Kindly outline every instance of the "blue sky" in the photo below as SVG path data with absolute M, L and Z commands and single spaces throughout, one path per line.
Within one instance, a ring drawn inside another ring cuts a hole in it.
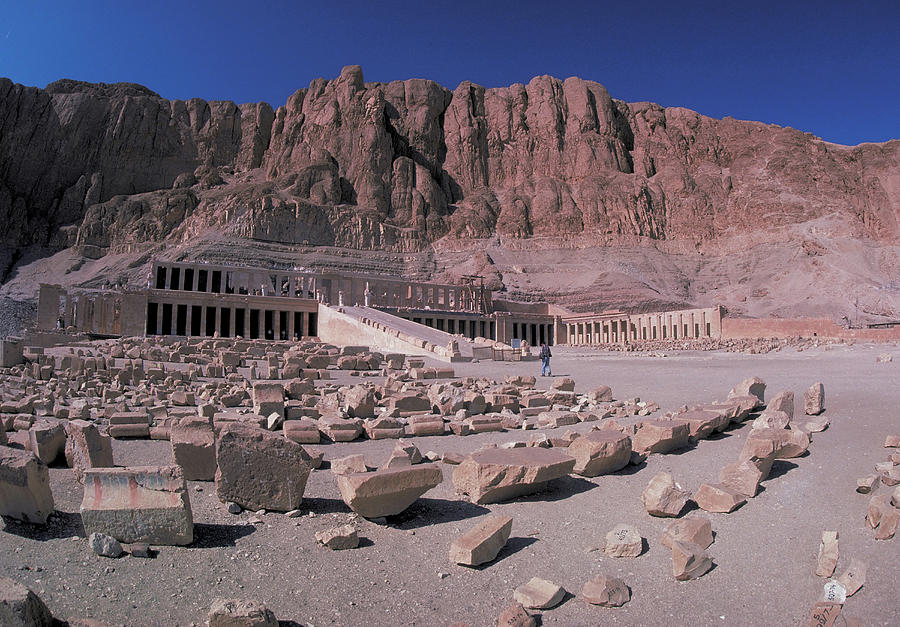
M 614 98 L 688 107 L 710 116 L 757 120 L 793 127 L 844 145 L 900 138 L 900 0 L 837 2 L 677 2 L 669 1 L 519 2 L 399 2 L 388 0 L 368 2 L 294 2 L 172 1 L 138 2 L 0 0 L 0 74 L 22 84 L 42 86 L 60 77 L 99 82 L 137 81 L 170 99 L 196 97 L 247 102 L 264 100 L 276 107 L 315 77 L 334 78 L 345 64 L 361 64 L 366 81 L 386 81 L 416 77 L 433 79 L 453 90 L 463 79 L 491 87 L 529 81 L 534 75 L 577 76 L 603 83 Z

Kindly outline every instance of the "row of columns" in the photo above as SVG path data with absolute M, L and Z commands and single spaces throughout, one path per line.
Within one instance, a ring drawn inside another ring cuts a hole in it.
M 253 308 L 248 306 L 242 307 L 227 307 L 197 304 L 186 304 L 149 302 L 147 306 L 147 323 L 146 334 L 151 335 L 170 335 L 235 337 L 239 335 L 249 339 L 290 339 L 317 335 L 317 316 L 316 312 Z
M 527 322 L 512 322 L 512 339 L 517 339 L 526 341 L 530 346 L 537 346 L 546 343 L 552 346 L 554 343 L 555 328 L 553 324 L 547 323 L 533 323 Z
M 569 344 L 578 345 L 621 343 L 662 339 L 693 339 L 713 337 L 721 331 L 720 318 L 716 317 L 717 307 L 710 310 L 692 310 L 627 316 L 620 318 L 566 322 L 566 335 Z

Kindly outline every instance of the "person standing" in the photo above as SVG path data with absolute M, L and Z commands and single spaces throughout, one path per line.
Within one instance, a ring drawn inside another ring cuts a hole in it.
M 542 343 L 539 355 L 542 361 L 542 365 L 541 376 L 552 376 L 550 365 L 550 358 L 553 356 L 548 346 L 545 341 L 544 343 Z

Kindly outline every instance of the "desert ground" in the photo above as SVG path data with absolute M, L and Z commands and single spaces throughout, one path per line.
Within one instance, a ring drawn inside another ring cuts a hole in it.
M 718 469 L 735 460 L 750 430 L 749 421 L 676 454 L 651 455 L 644 464 L 590 480 L 571 475 L 552 484 L 545 492 L 499 504 L 473 505 L 453 493 L 452 465 L 441 464 L 445 480 L 406 511 L 382 524 L 356 518 L 362 540 L 358 549 L 334 552 L 315 543 L 314 533 L 353 519 L 326 464 L 310 476 L 299 518 L 276 513 L 231 515 L 216 497 L 213 482 L 189 482 L 196 541 L 189 547 L 159 547 L 155 559 L 97 557 L 88 546 L 78 514 L 83 488 L 63 464 L 49 470 L 57 512 L 45 528 L 7 520 L 0 536 L 0 576 L 10 577 L 34 590 L 58 618 L 92 617 L 115 625 L 202 625 L 215 598 L 245 598 L 264 602 L 285 625 L 492 625 L 513 599 L 513 589 L 537 576 L 563 586 L 569 593 L 561 606 L 539 612 L 543 625 L 621 624 L 804 625 L 827 580 L 814 575 L 821 532 L 834 529 L 840 533 L 840 556 L 835 577 L 846 570 L 852 557 L 867 564 L 866 584 L 844 604 L 844 613 L 866 625 L 900 625 L 900 539 L 876 541 L 864 518 L 870 496 L 856 493 L 856 479 L 872 473 L 874 464 L 886 460 L 885 436 L 899 432 L 897 377 L 900 360 L 878 363 L 880 353 L 900 354 L 896 345 L 826 345 L 801 351 L 790 348 L 762 355 L 723 352 L 613 353 L 581 348 L 554 347 L 553 375 L 574 377 L 579 393 L 601 384 L 610 385 L 615 399 L 639 398 L 657 402 L 663 410 L 725 398 L 732 387 L 752 375 L 767 382 L 766 399 L 786 389 L 796 393 L 798 418 L 803 416 L 802 391 L 818 380 L 824 384 L 828 430 L 815 434 L 807 455 L 778 462 L 756 497 L 731 514 L 709 514 L 716 540 L 708 549 L 715 568 L 697 580 L 682 582 L 673 579 L 671 552 L 659 543 L 668 519 L 649 516 L 639 495 L 656 472 L 669 471 L 687 491 L 717 480 Z M 447 559 L 450 542 L 491 512 L 513 517 L 512 537 L 494 562 L 474 569 L 456 565 Z M 530 439 L 535 432 L 511 431 L 476 435 L 409 438 L 422 451 L 469 453 L 486 444 Z M 599 573 L 621 578 L 632 590 L 632 600 L 620 608 L 593 607 L 578 597 L 583 584 Z M 172 464 L 171 446 L 167 441 L 115 440 L 116 465 Z M 647 541 L 645 551 L 637 558 L 611 558 L 601 551 L 606 533 L 619 523 L 633 524 Z M 306 447 L 325 452 L 325 461 L 355 453 L 363 453 L 371 466 L 383 464 L 396 443 L 391 439 Z M 501 381 L 509 374 L 539 374 L 540 364 L 532 361 L 455 364 L 457 376 L 487 376 Z M 594 422 L 545 432 L 588 431 Z M 549 388 L 553 378 L 538 377 L 538 388 Z

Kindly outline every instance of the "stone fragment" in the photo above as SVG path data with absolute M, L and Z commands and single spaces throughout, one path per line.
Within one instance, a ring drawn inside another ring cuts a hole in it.
M 880 479 L 883 485 L 890 487 L 900 484 L 900 467 L 895 466 L 882 472 Z
M 86 469 L 111 467 L 114 465 L 111 441 L 109 437 L 102 435 L 94 424 L 81 420 L 74 420 L 66 423 L 65 428 L 67 436 L 65 451 L 67 465 L 72 468 L 77 480 L 83 483 L 83 474 Z
M 793 391 L 783 391 L 777 395 L 767 404 L 766 411 L 773 411 L 784 412 L 788 417 L 788 421 L 793 420 L 794 414 L 794 405 L 795 403 Z
M 825 397 L 824 386 L 821 382 L 817 382 L 804 391 L 804 413 L 807 415 L 817 415 L 823 412 L 825 408 L 824 405 Z
M 496 515 L 488 517 L 464 534 L 453 540 L 449 552 L 450 560 L 455 563 L 468 566 L 477 566 L 494 560 L 507 542 L 511 532 L 512 517 Z
M 598 403 L 613 402 L 613 396 L 610 386 L 601 385 L 594 388 L 587 393 L 587 396 L 590 401 L 594 403 Z
M 182 419 L 170 428 L 170 440 L 174 460 L 182 469 L 186 480 L 201 481 L 210 481 L 214 479 L 217 466 L 216 460 L 215 437 L 212 425 L 208 419 L 198 417 Z
M 81 506 L 82 521 L 86 533 L 103 533 L 125 543 L 145 542 L 156 545 L 187 545 L 193 541 L 193 520 L 187 487 L 180 466 L 163 466 L 158 467 L 103 468 L 86 470 L 84 496 Z
M 674 540 L 671 544 L 673 564 L 673 574 L 676 580 L 682 581 L 694 579 L 698 578 L 710 570 L 712 566 L 712 561 L 706 551 L 698 545 L 690 543 Z
M 335 416 L 323 416 L 318 419 L 318 425 L 320 432 L 333 442 L 346 442 L 353 441 L 363 433 L 363 421 L 360 419 L 346 419 Z
M 573 378 L 567 377 L 558 377 L 553 380 L 551 387 L 552 389 L 567 392 L 574 392 L 575 382 Z
M 856 492 L 863 494 L 868 494 L 876 487 L 879 482 L 879 476 L 875 474 L 869 475 L 863 478 L 857 479 L 857 483 Z
M 895 534 L 900 522 L 900 512 L 896 509 L 889 509 L 884 511 L 879 524 L 876 530 L 875 537 L 876 540 L 884 540 L 891 539 Z
M 538 491 L 544 488 L 549 481 L 568 475 L 572 470 L 576 461 L 563 451 L 534 447 L 508 449 L 485 449 L 471 454 L 454 470 L 453 481 L 456 492 L 467 496 L 471 502 L 480 504 L 495 503 Z
M 11 579 L 4 577 L 0 577 L 0 625 L 7 627 L 49 627 L 54 624 L 54 620 L 49 610 L 40 598 L 29 589 Z
M 762 460 L 767 458 L 778 459 L 786 459 L 798 457 L 807 451 L 810 443 L 809 435 L 798 429 L 768 428 L 754 429 L 750 432 L 739 456 L 741 460 L 757 457 Z
M 752 395 L 756 397 L 760 403 L 765 402 L 765 393 L 766 385 L 764 381 L 758 377 L 753 377 L 743 381 L 732 389 L 729 393 L 729 398 L 735 397 Z
M 651 420 L 643 422 L 637 432 L 632 439 L 632 449 L 640 453 L 665 453 L 688 446 L 689 442 L 690 428 L 688 423 L 675 420 Z
M 895 448 L 900 447 L 900 434 L 895 435 L 888 435 L 885 440 L 884 447 L 889 448 Z
M 216 453 L 217 469 L 215 476 L 217 497 L 223 502 L 234 502 L 246 509 L 255 511 L 261 509 L 284 512 L 299 508 L 310 471 L 309 456 L 302 446 L 276 434 L 244 423 L 231 423 L 222 429 L 218 440 Z
M 302 418 L 298 420 L 288 420 L 283 423 L 282 428 L 284 437 L 299 444 L 318 444 L 321 438 L 317 422 L 309 418 Z
M 894 488 L 894 490 L 891 497 L 891 501 L 892 505 L 896 508 L 900 508 L 900 486 Z
M 208 627 L 278 627 L 279 623 L 273 612 L 260 602 L 245 600 L 230 600 L 216 599 L 213 604 L 208 615 Z
M 339 475 L 368 472 L 368 468 L 366 464 L 364 455 L 360 454 L 356 454 L 340 458 L 338 458 L 331 461 L 331 471 L 335 474 Z
M 759 460 L 754 458 L 730 464 L 721 469 L 718 476 L 720 484 L 746 497 L 751 498 L 755 497 L 758 491 L 759 484 L 763 477 L 763 473 L 755 462 Z
M 28 431 L 29 443 L 29 449 L 44 463 L 49 465 L 55 461 L 60 454 L 64 452 L 66 441 L 66 435 L 64 423 L 54 420 L 37 420 Z
M 641 500 L 650 515 L 662 517 L 677 517 L 690 497 L 690 492 L 681 489 L 670 474 L 665 472 L 661 472 L 653 477 L 641 496 Z
M 414 445 L 400 440 L 395 445 L 391 455 L 387 461 L 382 467 L 384 469 L 408 466 L 422 462 L 422 455 L 418 448 Z
M 536 619 L 527 613 L 524 607 L 517 603 L 505 609 L 499 616 L 497 622 L 497 627 L 538 627 L 538 623 Z
M 746 502 L 746 496 L 721 484 L 709 484 L 703 483 L 693 495 L 693 500 L 697 503 L 699 507 L 707 511 L 715 513 L 729 513 L 738 508 Z
M 375 407 L 376 401 L 374 388 L 370 386 L 357 385 L 350 388 L 344 395 L 344 408 L 347 412 L 349 416 L 357 418 L 372 418 L 375 414 Z
M 344 550 L 357 548 L 359 544 L 359 538 L 356 528 L 351 523 L 315 533 L 315 540 L 324 546 L 334 550 Z
M 824 416 L 819 416 L 813 420 L 809 420 L 804 423 L 803 428 L 810 433 L 815 433 L 825 431 L 830 425 L 830 420 Z
M 132 543 L 128 545 L 128 551 L 132 557 L 150 559 L 154 557 L 156 552 L 146 543 L 138 542 L 140 543 Z
M 567 448 L 566 454 L 572 457 L 576 460 L 573 471 L 578 474 L 585 477 L 594 477 L 615 472 L 625 467 L 629 462 L 631 455 L 631 440 L 629 436 L 614 430 L 606 430 L 592 431 L 583 435 L 576 437 Z
M 268 416 L 273 412 L 277 413 L 283 417 L 285 410 L 284 398 L 285 392 L 284 385 L 279 382 L 257 382 L 253 384 L 252 393 L 253 413 L 263 416 Z
M 117 558 L 123 555 L 124 551 L 118 540 L 106 534 L 95 532 L 89 535 L 88 542 L 94 553 L 102 557 Z
M 643 539 L 637 529 L 628 524 L 620 523 L 606 534 L 606 540 L 604 551 L 607 555 L 614 557 L 637 557 L 643 552 Z
M 29 523 L 44 524 L 55 508 L 50 486 L 48 467 L 31 452 L 0 445 L 0 515 L 9 517 Z
M 379 518 L 398 514 L 406 509 L 424 493 L 440 484 L 443 479 L 441 469 L 432 464 L 422 464 L 403 468 L 380 470 L 368 473 L 336 475 L 339 489 L 344 502 L 356 513 L 366 518 Z
M 731 422 L 731 417 L 728 412 L 723 411 L 698 408 L 693 408 L 675 415 L 675 420 L 688 423 L 689 429 L 689 436 L 696 440 L 707 438 L 711 433 L 723 431 Z
M 418 436 L 443 435 L 446 431 L 445 424 L 441 416 L 433 414 L 425 414 L 427 415 L 410 416 L 406 430 L 408 434 Z
M 628 587 L 622 580 L 604 575 L 597 575 L 582 586 L 581 596 L 590 604 L 608 607 L 620 607 L 629 601 L 632 596 Z
M 817 559 L 817 565 L 815 574 L 820 577 L 832 577 L 839 557 L 838 531 L 823 531 Z
M 554 607 L 560 603 L 565 596 L 566 592 L 563 588 L 549 581 L 540 578 L 534 577 L 526 583 L 516 588 L 514 592 L 514 600 L 526 608 L 535 609 L 548 609 Z
M 890 497 L 886 494 L 876 494 L 871 497 L 867 507 L 866 522 L 873 530 L 878 527 L 884 514 L 890 509 Z
M 785 412 L 769 408 L 767 408 L 751 424 L 751 429 L 786 429 L 791 421 L 790 416 Z
M 710 520 L 703 516 L 691 515 L 682 519 L 676 520 L 668 524 L 664 530 L 661 541 L 662 545 L 671 549 L 674 541 L 684 542 L 698 545 L 703 549 L 707 548 L 714 542 Z
M 865 583 L 867 568 L 865 562 L 852 557 L 850 566 L 837 580 L 846 590 L 847 597 L 853 596 Z
M 806 627 L 835 627 L 838 619 L 841 616 L 842 604 L 825 601 L 815 603 L 811 610 L 808 622 Z

